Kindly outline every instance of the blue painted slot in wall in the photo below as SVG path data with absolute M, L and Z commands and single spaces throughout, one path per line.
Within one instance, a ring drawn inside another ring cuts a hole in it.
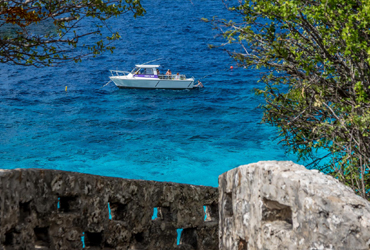
M 111 211 L 109 202 L 108 201 L 108 206 L 109 216 L 109 220 L 112 220 Z
M 204 221 L 206 221 L 207 217 L 207 207 L 205 206 L 203 206 L 205 215 L 204 217 Z
M 152 220 L 156 219 L 158 216 L 158 211 L 157 207 L 154 207 L 153 212 Z
M 180 244 L 181 234 L 183 230 L 182 227 L 181 229 L 177 229 L 177 245 L 179 245 Z
M 58 201 L 57 206 L 58 210 L 60 207 L 60 197 L 58 197 Z
M 81 240 L 83 245 L 83 248 L 85 248 L 85 240 L 84 242 L 85 235 L 84 237 L 85 233 L 83 231 L 83 236 L 81 236 Z

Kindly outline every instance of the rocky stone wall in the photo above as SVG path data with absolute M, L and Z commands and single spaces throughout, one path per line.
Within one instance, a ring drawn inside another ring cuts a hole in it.
M 282 162 L 268 161 L 242 166 L 224 173 L 219 177 L 220 209 L 220 249 L 240 250 L 269 249 L 313 249 L 360 250 L 370 249 L 370 206 L 369 202 L 354 194 L 352 190 L 331 177 L 314 170 L 308 170 L 303 166 L 288 162 Z
M 23 249 L 82 249 L 84 244 L 85 249 L 148 249 L 152 250 L 179 249 L 209 250 L 218 249 L 218 192 L 216 188 L 172 183 L 164 183 L 151 181 L 131 180 L 52 170 L 28 169 L 18 169 L 16 170 L 0 170 L 0 249 L 12 250 Z M 179 230 L 182 229 L 180 245 L 176 245 Z M 207 214 L 205 221 L 204 206 Z

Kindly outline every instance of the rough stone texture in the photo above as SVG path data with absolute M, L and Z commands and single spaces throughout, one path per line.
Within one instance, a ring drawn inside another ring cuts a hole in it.
M 0 249 L 82 249 L 81 237 L 84 236 L 86 249 L 181 249 L 206 250 L 218 249 L 218 192 L 216 188 L 172 183 L 165 183 L 150 181 L 131 180 L 52 170 L 30 169 L 19 169 L 15 170 L 0 170 Z M 177 231 L 182 227 L 181 244 L 177 246 Z M 152 221 L 154 207 L 158 212 L 158 217 Z M 205 214 L 203 206 L 207 206 L 207 220 L 204 221 Z M 109 219 L 108 202 L 110 207 L 112 219 Z
M 331 177 L 314 170 L 308 170 L 303 166 L 288 162 L 267 161 L 242 166 L 222 174 L 219 178 L 219 186 L 220 222 L 219 226 L 220 244 L 220 249 L 240 250 L 269 249 L 324 249 L 351 250 L 370 249 L 370 206 L 369 202 L 354 194 L 352 190 Z

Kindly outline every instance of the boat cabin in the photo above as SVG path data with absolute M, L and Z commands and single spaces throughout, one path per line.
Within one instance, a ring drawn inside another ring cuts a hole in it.
M 160 65 L 135 65 L 136 67 L 130 72 L 132 77 L 135 78 L 158 78 L 162 80 L 185 80 L 187 76 L 183 75 L 172 75 L 158 74 L 158 67 L 159 69 Z
M 135 65 L 136 67 L 132 70 L 131 74 L 135 76 L 136 77 L 155 78 L 158 78 L 157 69 L 161 66 L 159 65 Z

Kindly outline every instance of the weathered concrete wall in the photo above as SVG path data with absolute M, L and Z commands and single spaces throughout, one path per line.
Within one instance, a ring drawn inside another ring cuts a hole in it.
M 273 249 L 322 249 L 353 250 L 370 249 L 370 207 L 369 202 L 354 194 L 352 190 L 343 185 L 333 178 L 290 162 L 279 162 L 271 161 L 245 165 L 229 171 L 219 177 L 220 209 L 220 249 L 236 250 Z
M 87 249 L 148 249 L 152 250 L 177 249 L 188 249 L 207 250 L 218 249 L 218 193 L 216 188 L 172 183 L 165 183 L 149 181 L 130 180 L 51 170 L 29 169 L 19 169 L 15 170 L 0 170 L 0 249 L 82 249 L 81 236 L 84 236 L 85 245 Z M 177 246 L 177 231 L 182 228 L 181 244 Z M 152 221 L 154 207 L 158 212 L 158 217 Z M 207 206 L 207 220 L 205 221 L 204 206 Z M 108 202 L 110 207 L 112 219 L 109 219 Z

